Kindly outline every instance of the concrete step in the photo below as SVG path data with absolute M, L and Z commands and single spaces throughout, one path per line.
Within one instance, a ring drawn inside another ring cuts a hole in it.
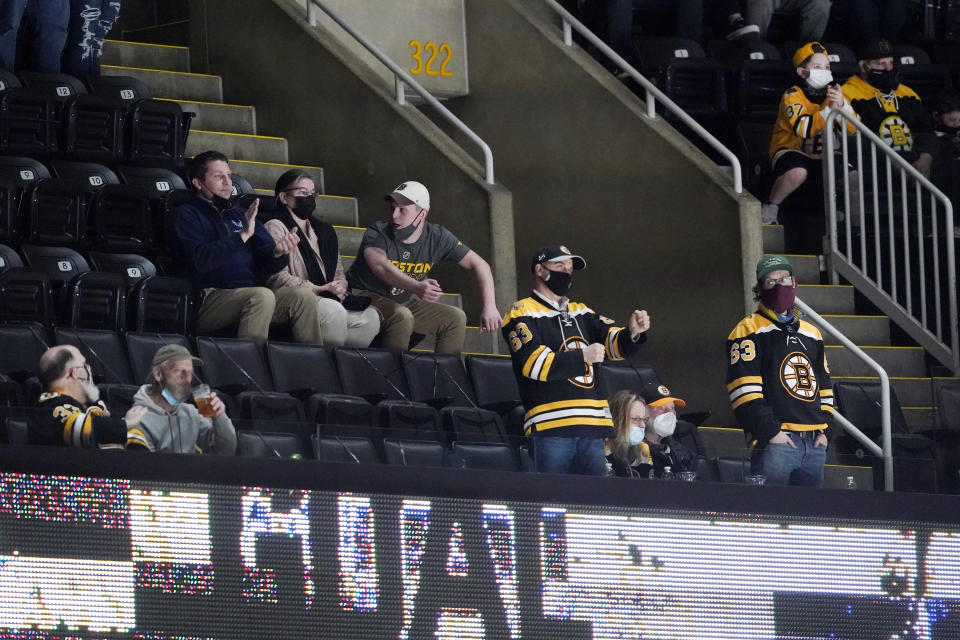
M 285 172 L 294 168 L 304 170 L 312 176 L 318 192 L 322 192 L 324 183 L 323 171 L 321 167 L 295 165 L 254 161 L 229 158 L 232 171 L 244 177 L 257 189 L 273 194 L 277 179 Z
M 351 226 L 335 226 L 338 238 L 339 247 L 341 254 L 357 255 L 365 229 L 366 228 Z
M 139 79 L 148 85 L 157 97 L 169 98 L 179 100 L 195 100 L 209 102 L 222 102 L 222 90 L 221 77 L 212 75 L 170 71 L 123 66 L 103 65 L 102 70 L 103 75 L 112 75 L 131 76 Z
M 256 125 L 255 108 L 251 106 L 195 101 L 175 100 L 185 112 L 193 112 L 195 116 L 191 123 L 191 129 L 195 129 L 211 131 L 226 131 L 243 134 L 256 134 Z
M 932 379 L 920 377 L 915 378 L 907 377 L 892 377 L 890 380 L 891 386 L 901 406 L 929 406 L 933 404 L 932 387 Z M 879 383 L 879 378 L 875 376 L 832 376 L 833 382 L 874 383 Z
M 782 254 L 785 249 L 784 230 L 782 225 L 762 225 L 762 237 L 763 249 L 764 253 Z
M 870 316 L 823 314 L 825 320 L 856 344 L 881 345 L 887 345 L 890 341 L 890 323 L 887 316 Z M 826 344 L 839 344 L 838 340 L 820 327 Z M 819 326 L 816 322 L 808 318 L 812 324 Z
M 722 457 L 729 458 L 748 458 L 749 454 L 743 430 L 738 428 L 700 426 L 696 429 L 703 450 L 702 454 L 708 458 Z
M 288 163 L 287 139 L 283 138 L 245 134 L 200 130 L 192 127 L 186 146 L 186 155 L 192 156 L 210 149 L 218 150 L 231 158 L 245 160 L 253 160 L 272 163 Z
M 927 373 L 924 350 L 920 347 L 861 346 L 862 350 L 882 367 L 890 377 L 905 377 L 910 378 L 925 377 Z M 843 346 L 826 346 L 826 355 L 831 374 L 838 376 L 868 376 L 875 375 L 875 371 Z
M 501 337 L 499 332 L 492 333 L 480 332 L 479 327 L 467 325 L 463 353 L 480 354 L 490 354 L 507 353 L 506 346 Z M 432 351 L 435 346 L 435 335 L 429 335 L 416 346 L 416 350 Z
M 934 408 L 929 406 L 901 406 L 908 428 L 912 432 L 930 430 L 936 428 L 936 413 Z
M 102 64 L 109 65 L 185 72 L 189 72 L 189 48 L 185 47 L 144 43 L 113 40 L 106 39 L 104 45 L 101 60 Z
M 783 254 L 788 258 L 793 268 L 793 272 L 799 283 L 804 284 L 817 284 L 821 283 L 820 276 L 819 261 L 817 255 Z
M 830 314 L 852 315 L 855 311 L 854 296 L 854 287 L 847 285 L 819 285 L 799 284 L 797 290 L 797 296 L 821 315 Z
M 317 195 L 317 204 L 314 216 L 336 227 L 339 237 L 343 229 L 356 229 L 358 215 L 357 200 L 352 197 L 325 195 Z M 353 244 L 345 246 L 341 236 L 340 245 L 340 254 L 353 256 L 360 245 L 359 239 Z M 257 188 L 256 193 L 273 196 L 275 189 L 261 189 Z M 351 237 L 347 242 L 354 243 Z M 362 237 L 362 227 L 360 236 Z

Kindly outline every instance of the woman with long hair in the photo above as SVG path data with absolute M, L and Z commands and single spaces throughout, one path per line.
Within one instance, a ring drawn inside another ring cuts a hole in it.
M 648 477 L 651 466 L 649 448 L 644 441 L 645 433 L 645 422 L 648 412 L 645 402 L 636 394 L 628 390 L 621 390 L 613 394 L 608 401 L 614 424 L 615 436 L 608 443 L 609 450 L 608 459 L 616 475 L 628 477 Z

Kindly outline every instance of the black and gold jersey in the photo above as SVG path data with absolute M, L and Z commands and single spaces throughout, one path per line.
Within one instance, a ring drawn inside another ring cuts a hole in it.
M 545 435 L 571 437 L 613 437 L 613 427 L 601 365 L 587 365 L 579 351 L 593 343 L 604 344 L 606 359 L 621 360 L 630 356 L 645 339 L 644 333 L 634 343 L 625 327 L 615 326 L 614 321 L 598 314 L 582 303 L 570 302 L 559 308 L 535 292 L 529 297 L 515 302 L 503 319 L 502 333 L 509 346 L 522 401 L 526 410 L 524 428 L 527 435 Z
M 826 430 L 828 415 L 833 412 L 834 401 L 832 386 L 821 333 L 815 326 L 800 318 L 797 311 L 790 322 L 781 322 L 770 312 L 762 308 L 739 322 L 729 336 L 726 345 L 729 358 L 727 374 L 727 389 L 733 410 L 743 429 L 763 444 L 782 430 L 795 431 Z
M 819 104 L 810 100 L 800 86 L 794 86 L 784 93 L 781 99 L 777 119 L 771 139 L 769 151 L 771 162 L 775 163 L 782 154 L 790 151 L 799 152 L 809 157 L 819 159 L 822 153 L 822 136 L 827 118 L 833 110 L 826 100 Z M 851 115 L 857 115 L 847 102 L 842 108 Z M 848 134 L 855 133 L 855 126 L 848 122 L 846 126 Z
M 844 96 L 859 116 L 862 122 L 881 138 L 894 150 L 904 155 L 905 159 L 912 160 L 917 154 L 926 152 L 932 154 L 936 152 L 936 142 L 930 117 L 917 94 L 905 85 L 901 84 L 892 92 L 885 94 L 856 75 L 850 78 L 843 86 Z
M 139 429 L 128 430 L 124 419 L 111 417 L 104 403 L 100 401 L 88 407 L 84 407 L 79 401 L 58 391 L 52 391 L 41 394 L 36 415 L 31 417 L 28 439 L 31 444 L 56 445 L 74 447 L 124 448 L 124 445 L 146 447 L 145 437 Z

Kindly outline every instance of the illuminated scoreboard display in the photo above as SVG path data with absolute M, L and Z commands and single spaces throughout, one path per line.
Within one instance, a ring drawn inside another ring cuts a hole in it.
M 0 475 L 0 638 L 40 640 L 47 638 L 445 638 L 764 639 L 850 638 L 875 639 L 960 639 L 960 531 L 921 523 L 776 516 L 406 496 L 8 473 Z

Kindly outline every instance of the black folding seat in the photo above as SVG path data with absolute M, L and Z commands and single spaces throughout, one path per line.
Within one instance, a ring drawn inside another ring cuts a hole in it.
M 8 177 L 0 175 L 0 241 L 10 242 L 18 240 L 20 235 L 19 222 L 19 186 L 17 182 Z
M 381 460 L 371 440 L 367 437 L 347 436 L 333 435 L 335 436 L 313 436 L 312 441 L 313 447 L 317 460 L 335 462 L 342 462 L 362 464 L 379 464 Z
M 183 111 L 176 102 L 145 99 L 134 104 L 129 111 L 127 130 L 127 162 L 134 165 L 162 167 L 174 170 L 183 164 L 185 145 L 193 113 Z
M 11 71 L 4 69 L 0 69 L 0 92 L 5 91 L 9 89 L 22 88 L 22 84 L 17 76 Z
M 445 466 L 447 455 L 443 445 L 435 440 L 413 440 L 388 438 L 383 441 L 385 459 L 388 464 L 404 466 Z
M 125 336 L 130 365 L 133 377 L 136 382 L 144 383 L 148 380 L 153 357 L 158 349 L 167 344 L 174 344 L 182 346 L 192 351 L 188 338 L 181 334 L 143 333 L 137 332 L 127 332 Z M 194 368 L 195 383 L 203 380 L 203 368 Z
M 728 484 L 740 484 L 744 483 L 745 477 L 751 473 L 750 462 L 742 458 L 720 457 L 716 459 L 717 470 L 720 482 Z
M 50 178 L 51 174 L 45 165 L 33 158 L 4 156 L 0 155 L 0 176 L 5 180 L 13 183 L 13 189 L 9 195 L 9 206 L 13 217 L 6 222 L 10 228 L 10 232 L 14 234 L 9 239 L 19 238 L 22 233 L 23 213 L 22 201 L 26 192 L 35 181 Z
M 125 106 L 120 100 L 92 95 L 76 95 L 61 106 L 61 133 L 60 148 L 65 155 L 72 159 L 91 162 L 112 163 L 123 157 Z
M 157 275 L 156 266 L 148 259 L 140 255 L 134 254 L 104 253 L 95 251 L 89 253 L 90 263 L 96 271 L 119 274 L 124 277 L 128 290 L 132 290 L 139 282 L 145 278 Z
M 62 247 L 23 245 L 21 251 L 28 266 L 32 268 L 43 272 L 49 277 L 54 298 L 56 302 L 56 312 L 63 324 L 68 321 L 68 310 L 70 287 L 71 282 L 79 275 L 90 271 L 90 267 L 82 255 L 67 247 Z
M 152 90 L 143 82 L 137 78 L 130 76 L 99 75 L 87 78 L 87 82 L 94 95 L 117 100 L 129 107 L 140 100 L 154 98 Z
M 74 186 L 52 179 L 36 180 L 25 195 L 21 206 L 27 223 L 25 240 L 32 243 L 79 247 L 86 243 L 87 217 L 89 199 L 86 193 Z
M 264 419 L 286 422 L 302 422 L 304 418 L 302 404 L 290 394 L 275 392 L 263 351 L 263 347 L 250 340 L 227 338 L 199 337 L 197 341 L 198 354 L 205 363 L 205 375 L 210 386 L 236 398 L 243 418 Z
M 165 253 L 166 248 L 164 216 L 167 210 L 167 197 L 175 191 L 182 190 L 188 193 L 184 180 L 176 173 L 168 169 L 152 167 L 120 166 L 118 172 L 124 183 L 144 189 L 148 198 L 149 208 L 156 248 L 155 253 Z
M 6 440 L 10 445 L 21 446 L 29 444 L 28 437 L 28 419 L 8 417 L 5 422 L 6 432 Z
M 615 391 L 627 390 L 637 393 L 650 381 L 660 381 L 653 367 L 632 365 L 626 362 L 603 364 L 603 373 L 608 395 L 612 395 Z
M 923 435 L 910 433 L 894 389 L 890 388 L 891 426 L 894 463 L 895 490 L 903 491 L 936 492 L 938 484 L 937 472 L 936 443 Z M 881 392 L 879 383 L 835 382 L 834 390 L 838 411 L 865 434 L 879 444 L 882 436 L 881 415 Z M 859 443 L 847 434 L 834 435 L 833 442 L 841 455 L 864 455 Z M 883 486 L 883 469 L 879 461 L 874 466 L 874 486 Z
M 139 388 L 139 381 L 133 376 L 123 338 L 113 331 L 59 328 L 55 329 L 55 341 L 58 345 L 67 344 L 75 346 L 85 357 L 92 370 L 93 378 L 100 390 L 102 399 L 107 405 L 113 415 L 123 415 L 132 404 L 134 394 Z
M 12 86 L 6 78 L 3 82 L 5 88 L 0 90 L 0 153 L 8 155 L 43 158 L 47 157 L 56 150 L 56 109 L 53 101 L 43 93 Z
M 294 434 L 279 432 L 270 432 L 242 429 L 237 431 L 237 448 L 236 455 L 241 456 L 291 459 L 306 459 L 310 457 L 309 450 L 303 447 L 298 437 Z
M 428 405 L 411 399 L 411 394 L 401 363 L 394 352 L 382 349 L 361 349 L 340 347 L 333 351 L 344 392 L 350 395 L 360 396 L 375 404 L 378 425 L 389 430 L 391 436 L 406 439 L 442 439 L 438 412 Z
M 739 122 L 735 128 L 735 150 L 743 168 L 743 175 L 746 187 L 751 193 L 764 194 L 768 192 L 771 184 L 771 170 L 769 158 L 769 147 L 773 126 L 769 123 Z
M 755 122 L 769 123 L 771 128 L 776 119 L 781 98 L 784 92 L 795 83 L 796 75 L 791 63 L 786 61 L 766 59 L 762 60 L 748 60 L 743 63 L 737 74 L 737 96 L 735 112 L 740 121 L 748 120 Z
M 3 347 L 3 356 L 0 360 L 0 372 L 14 380 L 22 384 L 29 378 L 36 376 L 39 360 L 42 355 L 52 344 L 44 326 L 36 323 L 19 323 L 15 324 L 0 324 L 0 343 Z
M 520 395 L 513 368 L 511 358 L 494 356 L 467 355 L 465 359 L 465 363 L 476 397 L 478 406 L 496 412 L 500 417 L 509 436 L 515 439 L 523 438 L 524 409 L 521 404 Z
M 520 469 L 516 454 L 508 444 L 491 442 L 454 442 L 453 447 L 453 457 L 459 466 L 470 469 L 485 469 L 515 471 Z
M 914 90 L 924 104 L 931 105 L 935 103 L 940 94 L 946 89 L 951 88 L 952 84 L 950 71 L 944 66 L 936 64 L 921 64 L 903 64 L 900 68 L 902 84 L 907 86 Z
M 45 94 L 58 104 L 63 104 L 77 95 L 84 95 L 88 93 L 87 89 L 81 80 L 68 74 L 54 73 L 46 73 L 30 71 L 19 71 L 19 77 L 25 87 Z
M 256 190 L 246 178 L 239 174 L 231 174 L 232 186 L 232 195 L 233 197 L 250 194 L 256 194 Z
M 98 249 L 110 251 L 138 253 L 152 255 L 157 254 L 157 246 L 154 234 L 154 225 L 151 217 L 147 193 L 140 187 L 124 185 L 109 185 L 104 187 L 95 194 L 88 218 L 91 229 L 91 236 L 93 243 Z
M 49 327 L 54 321 L 55 310 L 50 279 L 44 272 L 33 269 L 13 267 L 0 273 L 0 322 L 34 322 Z
M 23 389 L 17 381 L 10 377 L 0 373 L 0 417 L 6 417 L 11 415 L 11 409 L 17 409 L 25 406 L 25 399 Z
M 168 333 L 173 332 L 185 335 L 192 335 L 194 323 L 194 297 L 191 283 L 184 279 L 159 276 L 143 278 L 135 287 L 130 297 L 135 310 L 134 329 L 139 332 L 153 332 Z
M 476 408 L 465 407 L 445 408 L 442 415 L 444 426 L 450 434 L 451 439 L 462 442 L 474 442 L 509 443 L 509 439 L 499 415 L 493 411 Z
M 663 90 L 674 102 L 691 116 L 706 125 L 721 120 L 727 113 L 727 100 L 726 81 L 721 64 L 714 59 L 675 59 L 667 67 L 663 76 Z
M 659 83 L 664 72 L 671 62 L 680 59 L 702 59 L 706 57 L 702 46 L 694 40 L 676 37 L 656 37 L 642 37 L 635 39 L 642 62 L 642 72 L 648 77 Z
M 857 73 L 857 57 L 851 48 L 843 44 L 835 42 L 822 43 L 828 52 L 828 57 L 830 61 L 832 75 L 835 82 L 842 84 L 853 75 Z M 792 53 L 786 57 L 786 59 L 792 59 Z
M 0 273 L 11 268 L 21 268 L 24 266 L 21 257 L 15 250 L 8 246 L 0 244 Z
M 82 190 L 86 193 L 93 194 L 108 185 L 116 185 L 120 184 L 119 178 L 115 172 L 107 166 L 94 162 L 59 160 L 52 160 L 51 166 L 54 173 L 64 183 Z
M 90 271 L 79 275 L 70 283 L 69 326 L 73 328 L 98 329 L 121 332 L 126 331 L 127 305 L 127 285 L 124 276 L 114 273 Z
M 277 342 L 269 342 L 266 347 L 267 358 L 276 390 L 297 397 L 304 403 L 306 411 L 305 416 L 308 421 L 326 424 L 372 426 L 374 422 L 373 406 L 363 398 L 344 394 L 332 355 L 329 351 L 317 345 L 293 344 Z

